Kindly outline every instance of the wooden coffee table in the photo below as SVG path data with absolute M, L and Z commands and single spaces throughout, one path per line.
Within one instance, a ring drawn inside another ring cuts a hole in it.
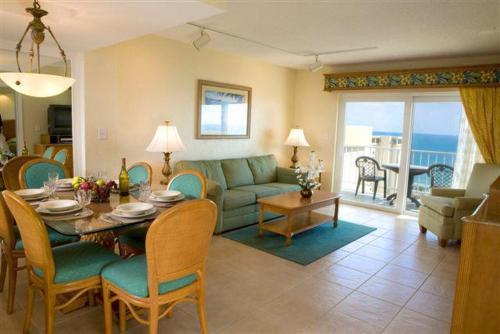
M 311 198 L 306 199 L 301 196 L 299 192 L 291 192 L 273 196 L 258 199 L 257 201 L 260 205 L 259 230 L 259 236 L 263 236 L 263 231 L 267 231 L 279 234 L 286 237 L 286 246 L 291 245 L 293 236 L 313 228 L 326 222 L 332 220 L 332 217 L 312 211 L 320 208 L 335 204 L 333 220 L 333 228 L 336 228 L 338 223 L 338 214 L 340 194 L 316 190 Z M 287 216 L 284 218 L 279 218 L 268 222 L 264 222 L 264 214 L 265 210 Z

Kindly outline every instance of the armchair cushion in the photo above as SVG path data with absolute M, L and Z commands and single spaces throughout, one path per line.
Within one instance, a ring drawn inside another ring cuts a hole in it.
M 480 205 L 483 200 L 482 198 L 464 197 L 455 197 L 454 200 L 453 206 L 454 206 L 456 210 L 467 211 L 473 211 Z
M 436 196 L 430 196 L 426 195 L 422 196 L 421 200 L 423 204 L 430 209 L 446 217 L 453 217 L 455 209 L 454 206 L 454 199 L 452 198 Z
M 252 192 L 240 190 L 230 189 L 224 192 L 223 209 L 228 210 L 234 209 L 248 205 L 256 203 L 256 194 Z
M 276 173 L 277 161 L 274 155 L 268 155 L 264 156 L 251 157 L 247 159 L 248 163 L 251 170 L 254 178 L 255 184 L 261 184 L 266 183 L 275 182 L 277 178 Z
M 254 184 L 254 178 L 247 161 L 247 159 L 228 159 L 222 161 L 222 167 L 225 177 L 228 188 L 232 188 L 240 186 Z
M 489 164 L 481 163 L 476 163 L 473 168 L 466 190 L 465 195 L 467 197 L 472 197 L 479 198 L 486 192 L 488 192 L 490 186 L 500 174 L 500 165 Z
M 452 198 L 457 197 L 461 197 L 465 195 L 465 189 L 442 188 L 431 188 L 431 195 L 434 196 L 447 197 Z

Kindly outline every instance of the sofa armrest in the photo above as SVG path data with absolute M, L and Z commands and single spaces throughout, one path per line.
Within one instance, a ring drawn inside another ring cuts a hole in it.
M 456 197 L 455 196 L 453 205 L 455 209 L 455 210 L 466 211 L 473 211 L 480 205 L 483 200 L 483 198 L 468 197 Z
M 277 182 L 281 183 L 294 184 L 298 184 L 297 174 L 295 173 L 295 169 L 282 167 L 277 167 Z
M 216 204 L 217 208 L 217 221 L 214 233 L 217 234 L 221 232 L 223 228 L 222 227 L 222 210 L 223 206 L 224 190 L 218 182 L 211 180 L 207 179 L 207 198 L 211 200 Z
M 448 198 L 463 197 L 465 194 L 465 189 L 444 188 L 431 188 L 431 195 L 433 196 L 448 197 Z

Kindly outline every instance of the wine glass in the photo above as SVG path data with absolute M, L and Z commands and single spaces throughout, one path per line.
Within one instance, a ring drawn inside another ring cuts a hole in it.
M 77 201 L 80 205 L 83 208 L 87 206 L 91 203 L 91 191 L 80 189 L 78 189 L 75 196 Z
M 149 199 L 151 195 L 152 189 L 151 191 L 151 187 L 148 181 L 141 181 L 139 185 L 139 200 L 143 202 L 147 202 Z
M 53 199 L 53 196 L 55 192 L 56 188 L 55 182 L 45 181 L 43 183 L 43 188 L 45 193 L 48 195 L 49 199 Z

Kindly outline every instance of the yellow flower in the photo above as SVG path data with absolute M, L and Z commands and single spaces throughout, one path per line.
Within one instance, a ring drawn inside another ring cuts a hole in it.
M 367 85 L 368 83 L 367 79 L 365 78 L 367 77 L 358 77 L 357 80 L 357 85 L 361 87 L 363 87 Z
M 495 78 L 495 75 L 493 71 L 481 71 L 481 82 L 484 83 L 494 82 Z
M 458 72 L 456 73 L 452 73 L 452 82 L 455 83 L 461 83 L 464 79 L 464 74 L 462 72 Z
M 430 84 L 435 83 L 436 79 L 436 75 L 434 74 L 425 74 L 425 82 L 426 84 Z

